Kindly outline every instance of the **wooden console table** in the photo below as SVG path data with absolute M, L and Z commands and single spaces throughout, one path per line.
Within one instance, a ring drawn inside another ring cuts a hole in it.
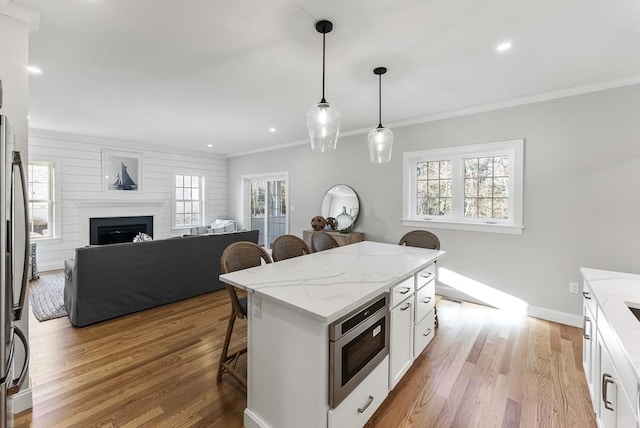
M 322 230 L 332 236 L 336 240 L 340 246 L 342 246 L 364 241 L 365 239 L 364 233 L 360 232 L 341 233 L 336 231 L 326 230 Z M 311 236 L 316 231 L 312 230 L 304 230 L 303 233 L 303 239 L 309 248 L 311 248 Z

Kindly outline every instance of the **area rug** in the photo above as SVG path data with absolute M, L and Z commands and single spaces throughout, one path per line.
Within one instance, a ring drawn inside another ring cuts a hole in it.
M 63 271 L 58 273 L 42 275 L 38 280 L 30 282 L 29 289 L 29 299 L 32 310 L 35 317 L 38 321 L 43 321 L 63 317 L 67 315 L 63 301 L 64 275 Z

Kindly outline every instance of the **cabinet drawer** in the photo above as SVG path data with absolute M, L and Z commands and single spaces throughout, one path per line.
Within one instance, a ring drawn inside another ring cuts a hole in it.
M 426 317 L 428 313 L 432 311 L 435 305 L 435 281 L 430 281 L 427 285 L 418 290 L 416 294 L 415 305 L 415 322 L 416 324 L 422 321 Z
M 414 331 L 414 358 L 417 358 L 434 336 L 434 311 L 430 311 L 427 315 L 420 323 L 416 324 Z
M 342 428 L 363 427 L 386 397 L 388 393 L 389 358 L 387 356 L 362 382 L 359 386 L 347 396 L 339 406 L 328 411 L 328 428 Z
M 392 287 L 391 292 L 391 299 L 390 308 L 394 308 L 396 306 L 401 302 L 412 295 L 414 290 L 414 279 L 412 275 L 411 277 Z
M 436 264 L 432 263 L 424 269 L 416 274 L 416 283 L 415 281 L 416 290 L 420 289 L 430 281 L 436 278 Z

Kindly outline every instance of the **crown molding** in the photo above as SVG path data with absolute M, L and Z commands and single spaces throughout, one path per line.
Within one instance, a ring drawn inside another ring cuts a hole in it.
M 40 13 L 33 9 L 13 3 L 9 0 L 0 0 L 0 13 L 5 15 L 25 22 L 30 25 L 30 32 L 34 32 L 39 29 L 40 17 Z
M 433 115 L 415 118 L 403 121 L 398 121 L 384 124 L 390 129 L 415 125 L 446 119 L 486 112 L 551 100 L 622 87 L 640 84 L 640 76 L 634 75 L 625 78 L 591 84 L 572 87 L 498 102 L 474 106 L 462 109 L 440 113 Z M 225 157 L 229 158 L 253 154 L 286 148 L 305 144 L 309 144 L 309 140 L 304 140 L 237 153 L 229 154 Z M 367 134 L 372 128 L 365 128 L 340 133 L 340 138 L 358 135 Z

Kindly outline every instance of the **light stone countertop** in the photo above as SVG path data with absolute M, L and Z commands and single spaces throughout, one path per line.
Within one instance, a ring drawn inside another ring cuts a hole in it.
M 613 330 L 635 372 L 638 381 L 640 381 L 640 322 L 627 307 L 627 302 L 640 309 L 640 275 L 610 271 L 585 268 L 580 268 L 582 275 L 588 282 L 593 292 L 593 296 L 601 309 L 605 318 Z
M 220 280 L 261 297 L 289 306 L 321 321 L 331 323 L 384 291 L 388 291 L 391 286 L 413 275 L 444 255 L 444 251 L 433 250 L 367 241 L 357 243 L 261 266 L 221 275 Z

